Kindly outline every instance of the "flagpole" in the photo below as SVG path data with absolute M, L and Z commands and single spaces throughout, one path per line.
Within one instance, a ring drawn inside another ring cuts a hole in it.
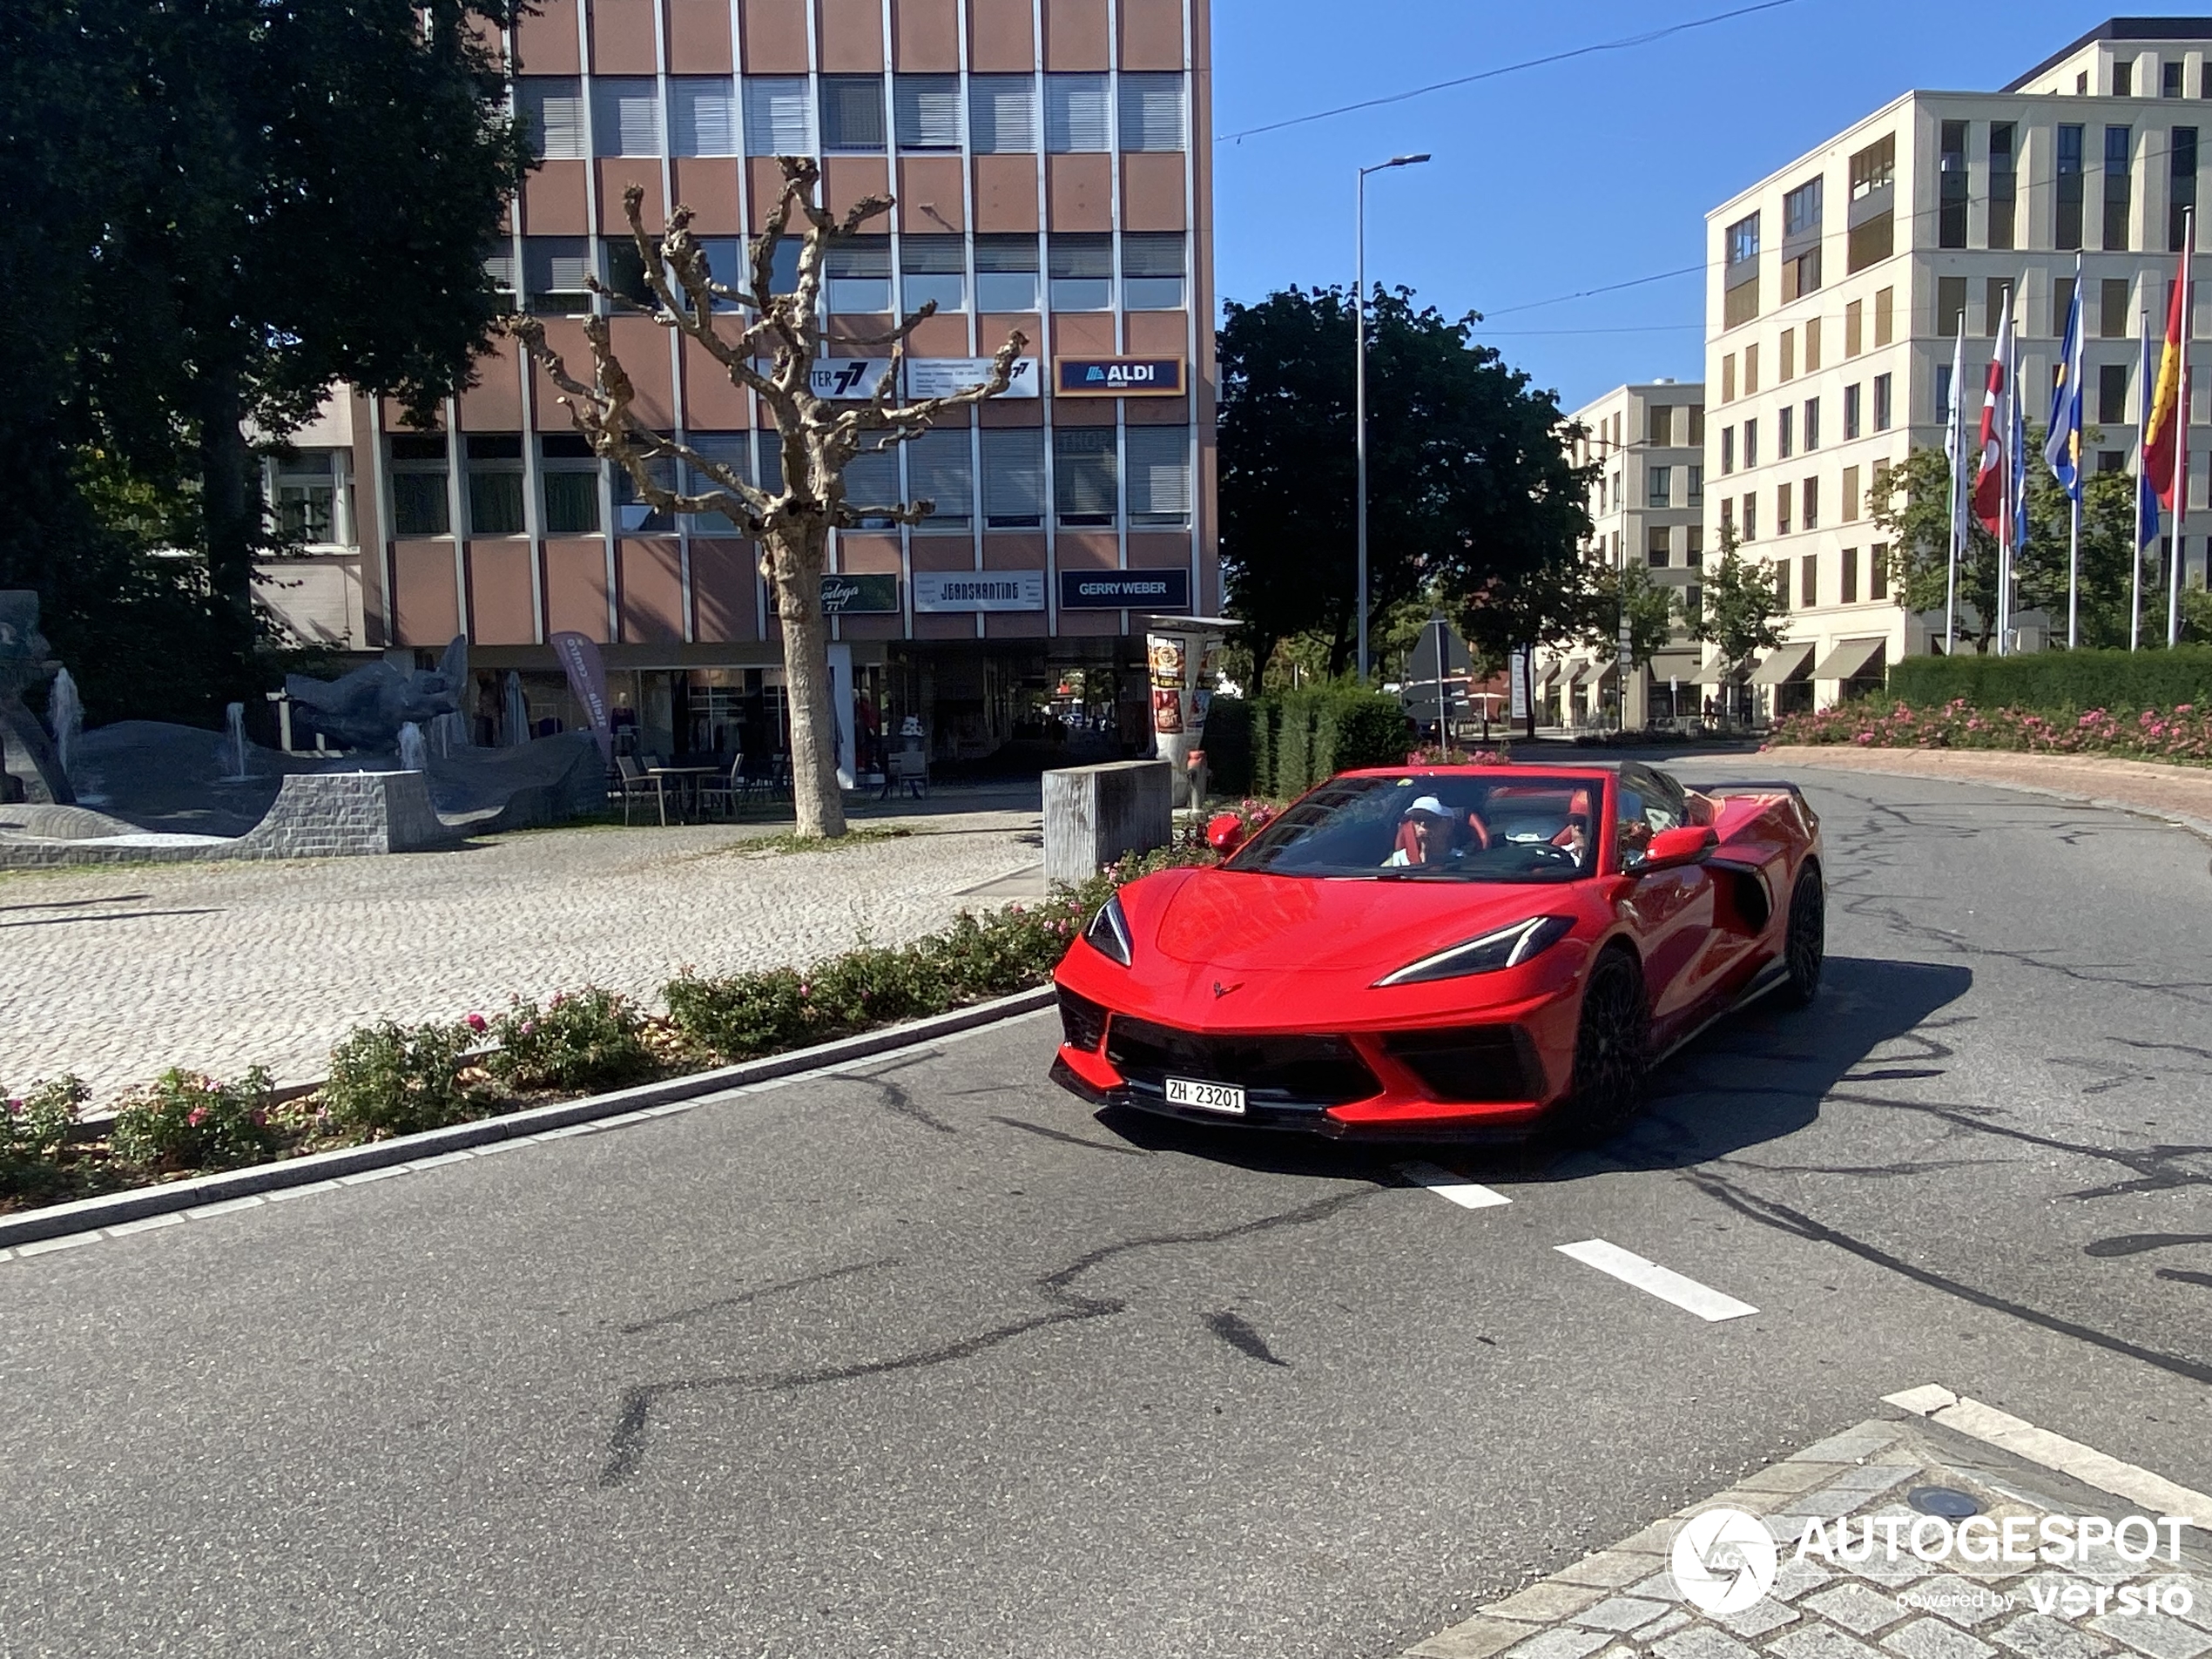
M 1959 567 L 1968 516 L 1969 487 L 1965 470 L 1965 429 L 1962 408 L 1966 328 L 1964 310 L 1961 309 L 1954 352 L 1947 443 L 1952 457 L 1949 550 L 1947 567 L 1945 648 L 1946 657 L 1955 654 L 1956 595 Z
M 2191 394 L 2188 368 L 2188 345 L 2193 324 L 2191 280 L 2194 251 L 2194 207 L 2185 209 L 2184 246 L 2180 277 L 2180 325 L 2177 341 L 2178 378 L 2172 510 L 2173 518 L 2172 554 L 2169 563 L 2167 643 L 2169 650 L 2178 644 L 2181 574 L 2184 554 L 2188 475 L 2188 433 L 2191 412 Z

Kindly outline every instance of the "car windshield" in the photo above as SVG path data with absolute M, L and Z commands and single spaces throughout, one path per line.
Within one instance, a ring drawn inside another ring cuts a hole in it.
M 1333 779 L 1301 799 L 1233 855 L 1224 868 L 1300 877 L 1456 880 L 1514 883 L 1569 881 L 1590 873 L 1602 779 L 1593 776 L 1516 773 L 1491 776 L 1418 772 L 1395 776 L 1346 776 Z

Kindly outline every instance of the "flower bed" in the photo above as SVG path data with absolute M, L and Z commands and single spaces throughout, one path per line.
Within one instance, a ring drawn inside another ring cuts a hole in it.
M 1904 703 L 1853 702 L 1819 713 L 1788 715 L 1776 723 L 1769 739 L 1772 744 L 1839 745 L 1885 747 L 1973 748 L 2036 752 L 2101 755 L 2197 765 L 2212 764 L 2212 714 L 2191 703 L 2124 715 L 2097 708 L 2083 712 L 2046 713 L 2015 707 L 1979 708 L 1960 698 L 1936 709 L 1918 709 Z
M 1085 922 L 1117 886 L 1170 865 L 1212 862 L 1215 855 L 1196 837 L 1148 854 L 1130 855 L 1078 887 L 1058 887 L 1042 902 L 960 916 L 947 929 L 899 948 L 861 945 L 806 966 L 710 978 L 686 972 L 664 988 L 666 1014 L 655 1014 L 619 994 L 592 987 L 536 1002 L 511 997 L 506 1011 L 410 1027 L 387 1022 L 354 1030 L 332 1050 L 328 1077 L 311 1093 L 284 1099 L 259 1067 L 231 1083 L 176 1069 L 122 1098 L 112 1118 L 89 1123 L 81 1116 L 91 1092 L 74 1076 L 46 1081 L 0 1102 L 0 1214 L 369 1142 L 779 1053 L 1011 994 L 1045 982 Z

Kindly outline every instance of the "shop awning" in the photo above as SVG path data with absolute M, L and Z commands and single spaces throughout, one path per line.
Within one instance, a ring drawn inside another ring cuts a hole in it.
M 1561 665 L 1557 659 L 1540 664 L 1535 671 L 1534 681 L 1534 690 L 1540 693 L 1548 688 L 1557 676 Z
M 1567 665 L 1568 671 L 1562 682 L 1565 688 L 1571 689 L 1578 687 L 1584 682 L 1592 665 L 1588 659 L 1578 659 Z
M 1772 686 L 1793 680 L 1803 675 L 1815 648 L 1808 644 L 1786 644 L 1771 652 L 1751 674 L 1750 683 L 1754 685 Z
M 1703 686 L 1717 686 L 1726 683 L 1728 678 L 1726 664 L 1717 658 L 1697 665 L 1693 674 L 1686 676 L 1692 684 Z
M 1595 676 L 1593 683 L 1601 685 L 1618 678 L 1618 664 L 1616 661 L 1604 664 Z
M 1871 666 L 1878 669 L 1885 654 L 1886 638 L 1843 640 L 1824 655 L 1813 669 L 1811 678 L 1817 680 L 1849 680 L 1858 678 Z

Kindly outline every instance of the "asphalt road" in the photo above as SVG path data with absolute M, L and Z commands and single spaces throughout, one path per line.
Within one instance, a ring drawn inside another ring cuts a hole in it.
M 2198 1488 L 2212 1487 L 2212 985 L 2207 847 L 2161 825 L 1986 789 L 1806 772 L 1831 849 L 1831 978 L 1812 1010 L 1742 1015 L 1666 1067 L 1641 1123 L 1595 1152 L 1456 1160 L 1511 1203 L 1467 1210 L 1398 1176 L 1386 1157 L 1094 1116 L 1042 1081 L 1055 1029 L 1049 1015 L 669 1117 L 0 1265 L 0 1655 L 957 1656 L 976 1659 L 1388 1655 L 1504 1591 L 1871 1412 L 1882 1393 L 1936 1380 Z M 1758 1309 L 1710 1323 L 1559 1251 L 1603 1239 Z M 1757 768 L 1741 759 L 1683 768 L 1707 778 Z

